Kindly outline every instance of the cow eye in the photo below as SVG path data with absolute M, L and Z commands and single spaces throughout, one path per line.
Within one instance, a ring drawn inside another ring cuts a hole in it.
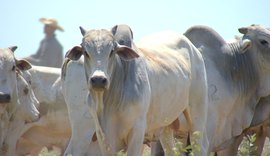
M 260 43 L 265 46 L 269 44 L 268 43 L 266 40 L 260 40 Z
M 15 71 L 15 65 L 13 65 L 12 70 L 13 71 Z
M 24 94 L 27 95 L 29 91 L 29 88 L 25 87 L 23 90 Z
M 111 50 L 109 57 L 111 57 L 113 55 L 114 51 L 115 50 Z
M 85 51 L 84 52 L 84 56 L 88 58 L 90 57 L 88 53 Z

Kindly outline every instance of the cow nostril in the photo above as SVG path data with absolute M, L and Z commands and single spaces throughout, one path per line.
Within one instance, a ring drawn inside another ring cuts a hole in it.
M 91 78 L 90 80 L 92 84 L 95 84 L 96 80 L 96 78 Z
M 105 85 L 106 85 L 107 81 L 107 79 L 106 78 L 102 78 L 101 83 Z

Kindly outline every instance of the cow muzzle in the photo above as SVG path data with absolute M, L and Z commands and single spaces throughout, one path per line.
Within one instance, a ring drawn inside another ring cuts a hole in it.
M 102 76 L 94 76 L 90 78 L 90 82 L 91 86 L 94 91 L 103 91 L 107 89 L 108 85 L 108 81 L 106 77 Z
M 11 98 L 10 94 L 8 94 L 0 92 L 0 103 L 9 103 L 11 99 Z

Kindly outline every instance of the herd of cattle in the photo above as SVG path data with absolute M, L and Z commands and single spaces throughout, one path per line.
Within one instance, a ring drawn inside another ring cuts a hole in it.
M 228 43 L 214 30 L 206 26 L 194 26 L 190 28 L 183 34 L 171 31 L 160 32 L 145 37 L 138 42 L 134 44 L 132 31 L 128 25 L 117 25 L 109 29 L 98 29 L 86 30 L 80 27 L 83 36 L 81 45 L 73 47 L 67 52 L 61 69 L 48 67 L 34 66 L 22 59 L 16 59 L 14 53 L 17 47 L 0 48 L 0 156 L 28 155 L 37 156 L 41 149 L 45 146 L 49 148 L 60 148 L 63 155 L 82 156 L 112 156 L 123 150 L 130 156 L 137 156 L 142 155 L 144 144 L 150 145 L 152 156 L 164 155 L 169 156 L 174 156 L 175 134 L 180 132 L 185 134 L 184 140 L 195 140 L 191 134 L 196 131 L 200 131 L 202 135 L 197 142 L 202 150 L 194 152 L 196 156 L 209 156 L 211 152 L 215 152 L 219 156 L 230 156 L 237 155 L 238 146 L 246 134 L 256 133 L 257 155 L 261 155 L 265 138 L 270 136 L 270 96 L 270 32 L 270 28 L 259 25 L 253 25 L 237 29 L 244 35 L 233 42 Z M 164 153 L 159 152 L 163 149 Z

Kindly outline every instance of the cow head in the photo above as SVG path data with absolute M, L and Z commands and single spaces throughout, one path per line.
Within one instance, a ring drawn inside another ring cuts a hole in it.
M 18 95 L 18 99 L 20 103 L 18 106 L 15 116 L 27 122 L 31 122 L 35 121 L 39 119 L 39 112 L 37 109 L 37 108 L 39 105 L 39 101 L 37 100 L 35 95 L 30 85 L 24 77 L 19 73 L 17 73 L 17 83 Z
M 243 34 L 244 34 L 243 39 L 243 40 L 247 39 L 251 41 L 251 45 L 249 49 L 248 49 L 251 53 L 254 63 L 252 64 L 256 65 L 257 70 L 260 83 L 259 89 L 257 89 L 257 95 L 262 97 L 267 96 L 270 94 L 270 29 L 266 27 L 259 25 L 251 25 L 251 26 L 239 28 L 239 32 Z
M 118 68 L 120 68 L 122 64 L 121 60 L 128 61 L 135 58 L 140 57 L 135 51 L 128 47 L 124 45 L 120 45 L 115 38 L 113 32 L 108 30 L 103 29 L 95 30 L 91 30 L 87 31 L 81 27 L 80 28 L 81 32 L 83 36 L 81 47 L 77 46 L 71 49 L 66 55 L 66 57 L 72 60 L 78 60 L 84 54 L 84 66 L 87 83 L 89 91 L 88 93 L 87 100 L 88 104 L 90 107 L 89 111 L 95 123 L 95 128 L 98 140 L 102 155 L 113 155 L 107 142 L 104 134 L 100 124 L 99 118 L 101 117 L 101 113 L 104 107 L 103 100 L 103 95 L 104 91 L 108 90 L 110 86 L 111 77 L 113 72 Z M 109 152 L 111 154 L 105 154 Z
M 112 34 L 113 32 L 114 37 L 120 45 L 124 45 L 130 47 L 132 47 L 133 37 L 133 33 L 131 29 L 128 25 L 122 24 L 118 25 L 115 25 L 111 30 Z
M 14 47 L 6 48 L 0 48 L 0 107 L 1 115 L 5 109 L 6 105 L 10 103 L 16 103 L 17 101 L 17 82 L 16 75 L 17 69 L 24 70 L 31 68 L 31 66 L 27 61 L 21 60 L 16 60 L 14 56 L 14 51 L 15 51 L 17 47 L 15 45 Z
M 81 47 L 77 46 L 71 49 L 65 56 L 73 60 L 78 60 L 82 54 L 84 56 L 84 60 L 85 72 L 89 89 L 93 89 L 94 91 L 101 92 L 109 88 L 110 84 L 110 76 L 113 72 L 114 64 L 118 61 L 118 57 L 123 60 L 130 60 L 139 56 L 135 51 L 128 47 L 124 45 L 120 45 L 115 38 L 113 32 L 104 29 L 87 31 L 81 27 L 80 28 L 81 32 L 83 36 L 83 41 L 82 39 Z
M 9 103 L 11 99 L 11 94 L 14 89 L 15 91 L 16 81 L 16 66 L 15 59 L 13 53 L 15 51 L 16 47 L 9 47 L 11 48 L 6 48 L 0 49 L 0 90 L 0 103 L 3 104 Z
M 248 40 L 250 40 L 252 44 L 250 45 L 251 50 L 256 52 L 258 56 L 260 65 L 264 68 L 270 70 L 270 29 L 266 27 L 259 25 L 257 25 L 253 24 L 253 25 L 246 27 L 242 27 L 238 29 L 240 33 L 244 34 L 243 39 L 243 41 Z

